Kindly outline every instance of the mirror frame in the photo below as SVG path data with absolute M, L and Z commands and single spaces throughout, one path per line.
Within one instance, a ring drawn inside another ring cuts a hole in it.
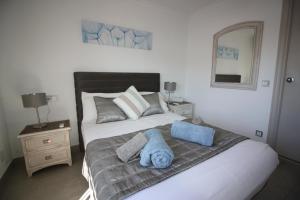
M 238 89 L 255 90 L 257 89 L 257 85 L 259 69 L 262 42 L 263 32 L 263 27 L 264 23 L 261 21 L 248 21 L 229 26 L 214 34 L 213 39 L 213 47 L 212 60 L 211 83 L 211 87 L 220 88 Z M 244 29 L 250 29 L 248 28 L 256 30 L 255 31 L 254 52 L 253 52 L 251 76 L 250 78 L 251 82 L 249 84 L 235 83 L 219 82 L 215 82 L 216 69 L 217 61 L 217 55 L 218 39 L 223 35 L 237 30 Z

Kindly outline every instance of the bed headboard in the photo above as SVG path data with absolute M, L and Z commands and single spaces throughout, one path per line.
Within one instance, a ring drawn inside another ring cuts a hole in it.
M 84 151 L 84 145 L 83 141 L 81 128 L 81 124 L 83 117 L 83 113 L 81 97 L 81 92 L 98 93 L 113 93 L 122 92 L 126 90 L 129 86 L 134 85 L 138 91 L 147 91 L 160 92 L 160 73 L 126 73 L 104 72 L 74 72 L 75 93 L 76 103 L 77 119 L 79 139 L 79 143 L 81 151 Z

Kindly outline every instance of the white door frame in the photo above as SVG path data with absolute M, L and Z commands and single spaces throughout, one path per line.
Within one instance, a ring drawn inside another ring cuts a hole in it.
M 267 142 L 270 145 L 275 149 L 276 149 L 278 130 L 282 102 L 283 96 L 283 92 L 285 81 L 285 76 L 287 65 L 288 54 L 289 46 L 290 35 L 292 16 L 293 0 L 283 0 L 282 9 L 281 23 L 280 28 L 280 33 L 278 45 L 277 61 L 276 68 L 276 72 L 274 81 L 274 85 L 272 101 L 268 133 Z

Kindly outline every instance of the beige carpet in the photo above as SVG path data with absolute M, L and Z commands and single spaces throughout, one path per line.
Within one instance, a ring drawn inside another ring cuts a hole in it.
M 24 160 L 20 159 L 15 160 L 9 168 L 1 182 L 0 195 L 0 200 L 78 200 L 88 187 L 87 183 L 81 174 L 81 171 L 83 155 L 77 147 L 72 149 L 73 166 L 64 165 L 56 166 L 44 169 L 35 173 L 31 179 L 27 177 L 25 169 Z M 300 200 L 300 166 L 284 160 L 282 160 L 279 166 L 273 174 L 263 190 L 254 197 L 254 200 Z

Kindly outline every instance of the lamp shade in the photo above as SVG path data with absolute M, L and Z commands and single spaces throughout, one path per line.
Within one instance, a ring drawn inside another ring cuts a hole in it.
M 26 94 L 22 95 L 23 106 L 26 108 L 35 108 L 40 106 L 47 105 L 46 93 L 34 93 L 32 94 Z
M 172 92 L 176 90 L 176 82 L 165 82 L 164 85 L 164 89 L 167 91 Z

